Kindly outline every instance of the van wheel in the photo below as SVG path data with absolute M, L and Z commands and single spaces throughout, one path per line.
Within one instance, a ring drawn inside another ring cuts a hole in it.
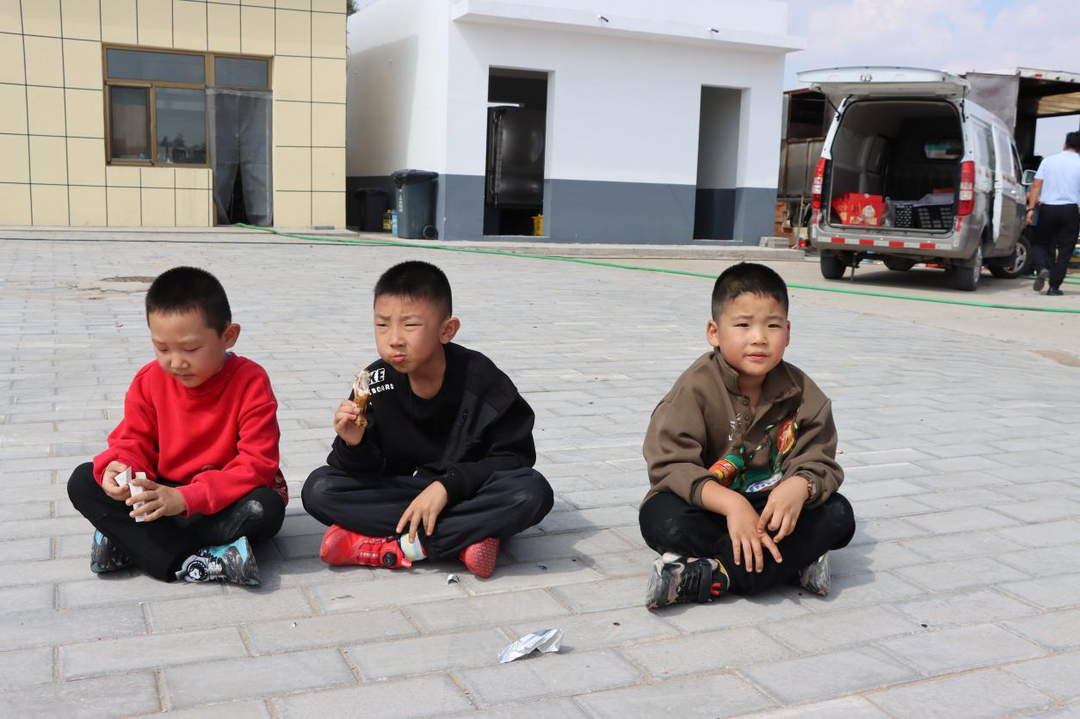
M 822 276 L 826 279 L 835 280 L 842 279 L 847 268 L 840 255 L 829 252 L 822 252 L 820 258 L 820 267 Z
M 902 258 L 890 257 L 886 257 L 883 261 L 885 265 L 889 270 L 901 272 L 909 270 L 917 264 L 916 260 L 911 260 Z
M 981 245 L 977 248 L 969 266 L 953 265 L 953 281 L 956 288 L 963 291 L 976 291 L 981 275 L 983 261 L 983 255 Z
M 1002 279 L 1015 279 L 1029 272 L 1032 260 L 1030 242 L 1025 233 L 1018 238 L 1013 253 L 1007 261 L 1000 265 L 993 266 L 989 268 L 994 277 Z

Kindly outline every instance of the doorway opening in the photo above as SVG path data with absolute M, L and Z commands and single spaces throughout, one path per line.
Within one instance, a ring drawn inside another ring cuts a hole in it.
M 485 185 L 484 235 L 542 235 L 543 200 L 548 90 L 548 73 L 542 72 L 500 68 L 491 68 L 489 72 Z
M 701 91 L 698 160 L 695 206 L 694 239 L 710 239 L 729 240 L 735 237 L 736 194 L 743 89 L 703 86 Z
M 213 177 L 213 195 L 216 225 L 228 225 L 244 222 L 262 226 L 273 226 L 271 133 L 272 121 L 272 96 L 269 90 L 240 90 L 229 88 L 211 87 L 207 89 L 209 122 L 211 134 L 211 165 Z

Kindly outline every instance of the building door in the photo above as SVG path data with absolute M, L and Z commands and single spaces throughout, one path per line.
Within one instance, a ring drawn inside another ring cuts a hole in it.
M 697 179 L 695 199 L 694 239 L 734 239 L 737 199 L 737 175 L 742 103 L 742 89 L 703 86 L 701 91 Z
M 217 225 L 244 223 L 261 226 L 271 226 L 273 222 L 271 145 L 272 109 L 272 96 L 269 90 L 244 90 L 213 87 L 207 89 L 209 124 L 211 136 L 211 166 L 213 174 L 213 194 Z
M 537 232 L 541 223 L 536 220 L 543 213 L 545 149 L 546 141 L 548 74 L 541 72 L 492 68 L 489 74 L 485 187 L 484 235 L 542 235 L 543 231 Z

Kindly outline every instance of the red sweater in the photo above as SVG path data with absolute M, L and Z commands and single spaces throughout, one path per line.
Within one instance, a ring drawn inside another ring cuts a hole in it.
M 180 483 L 188 514 L 216 514 L 258 487 L 272 487 L 279 468 L 279 430 L 276 418 L 277 403 L 264 368 L 248 359 L 231 354 L 220 371 L 201 386 L 189 390 L 165 372 L 155 360 L 138 371 L 125 397 L 124 418 L 108 438 L 108 449 L 94 458 L 94 476 L 100 485 L 105 468 L 114 459 L 146 474 L 151 480 L 160 477 Z

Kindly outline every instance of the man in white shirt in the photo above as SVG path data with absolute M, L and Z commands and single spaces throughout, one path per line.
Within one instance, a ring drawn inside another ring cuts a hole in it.
M 1040 165 L 1031 189 L 1026 221 L 1031 225 L 1035 206 L 1039 205 L 1039 222 L 1035 229 L 1033 241 L 1033 263 L 1036 274 L 1033 289 L 1038 293 L 1049 280 L 1048 295 L 1064 295 L 1060 287 L 1065 277 L 1080 231 L 1080 144 L 1080 131 L 1067 133 L 1063 152 L 1046 158 Z

